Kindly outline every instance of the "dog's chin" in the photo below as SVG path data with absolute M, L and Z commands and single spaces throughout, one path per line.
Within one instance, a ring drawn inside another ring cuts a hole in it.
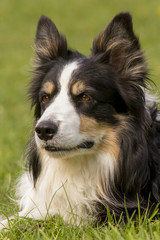
M 86 154 L 90 152 L 92 152 L 92 151 L 94 147 L 94 142 L 92 141 L 88 141 L 84 142 L 74 147 L 62 147 L 52 146 L 48 145 L 44 147 L 45 151 L 51 156 L 59 158 L 70 157 L 76 156 L 77 155 L 81 155 L 82 153 Z

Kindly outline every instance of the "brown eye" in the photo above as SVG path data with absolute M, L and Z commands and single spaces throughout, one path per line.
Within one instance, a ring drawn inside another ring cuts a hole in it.
M 84 94 L 83 93 L 82 99 L 83 101 L 87 101 L 86 102 L 91 100 L 91 99 L 88 95 Z
M 49 101 L 49 97 L 46 95 L 45 94 L 42 98 L 42 102 L 44 103 L 48 103 Z

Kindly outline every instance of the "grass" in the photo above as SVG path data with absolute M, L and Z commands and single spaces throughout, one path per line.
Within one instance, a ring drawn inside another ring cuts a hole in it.
M 160 5 L 159 0 L 150 1 L 148 0 L 121 0 L 123 1 L 115 0 L 58 0 L 43 0 L 35 1 L 29 0 L 25 1 L 19 0 L 1 0 L 0 11 L 0 30 L 1 34 L 0 41 L 0 79 L 1 83 L 0 92 L 0 214 L 8 215 L 17 212 L 17 207 L 9 198 L 14 196 L 14 188 L 15 180 L 20 174 L 25 163 L 23 156 L 25 145 L 29 137 L 33 118 L 27 98 L 26 93 L 27 86 L 30 76 L 30 61 L 33 56 L 33 45 L 37 21 L 42 13 L 52 18 L 62 33 L 66 34 L 69 46 L 85 54 L 89 54 L 89 50 L 92 45 L 93 38 L 104 28 L 114 15 L 121 11 L 129 11 L 133 14 L 134 28 L 139 37 L 149 63 L 151 71 L 152 79 L 160 86 L 159 78 L 160 74 L 160 36 L 159 32 L 160 26 Z M 36 222 L 29 220 L 21 220 L 17 217 L 13 222 L 10 231 L 1 233 L 0 238 L 5 239 L 81 239 L 160 239 L 160 223 L 159 219 L 152 221 L 148 218 L 135 222 L 121 223 L 113 224 L 112 219 L 109 219 L 108 227 L 98 227 L 94 228 L 89 225 L 84 228 L 67 225 L 59 218 L 54 218 L 47 222 Z
M 123 218 L 118 222 L 115 221 L 114 216 L 108 211 L 107 221 L 107 225 L 102 225 L 97 227 L 88 224 L 84 226 L 75 226 L 70 224 L 66 224 L 60 217 L 54 217 L 49 219 L 49 221 L 36 221 L 28 219 L 22 220 L 15 216 L 15 220 L 9 221 L 10 228 L 6 233 L 4 229 L 2 233 L 1 232 L 2 239 L 31 239 L 35 240 L 40 239 L 63 239 L 67 240 L 76 239 L 83 239 L 90 240 L 95 239 L 100 240 L 102 239 L 107 240 L 111 240 L 115 239 L 120 240 L 126 239 L 133 240 L 138 239 L 136 240 L 143 239 L 159 239 L 160 233 L 160 224 L 157 218 L 153 220 L 158 211 L 157 208 L 149 218 L 147 214 L 140 215 L 135 222 L 130 219 L 129 218 L 127 223 L 123 221 Z

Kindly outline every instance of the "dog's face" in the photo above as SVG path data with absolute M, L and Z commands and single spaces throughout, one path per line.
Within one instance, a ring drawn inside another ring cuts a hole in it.
M 139 111 L 136 101 L 142 101 L 136 93 L 141 89 L 136 82 L 141 81 L 139 85 L 144 86 L 144 82 L 140 79 L 146 74 L 142 55 L 139 49 L 139 43 L 133 32 L 132 28 L 131 19 L 129 14 L 121 14 L 116 17 L 94 42 L 91 56 L 87 58 L 78 53 L 67 50 L 67 44 L 65 39 L 58 31 L 54 24 L 47 17 L 41 17 L 38 25 L 36 39 L 36 69 L 34 78 L 31 85 L 30 92 L 32 99 L 32 104 L 36 105 L 35 110 L 36 121 L 35 136 L 37 147 L 57 157 L 66 157 L 84 153 L 88 154 L 99 150 L 108 152 L 111 151 L 117 154 L 118 148 L 113 149 L 113 144 L 118 146 L 118 129 L 122 120 L 126 116 L 131 115 L 138 117 Z
M 46 75 L 43 80 L 39 94 L 39 100 L 41 104 L 41 116 L 36 125 L 36 131 L 35 136 L 38 147 L 42 147 L 53 154 L 60 155 L 80 154 L 93 151 L 100 147 L 106 138 L 111 134 L 112 128 L 117 123 L 116 110 L 118 111 L 118 101 L 125 110 L 125 103 L 124 106 L 114 82 L 115 77 L 114 74 L 110 68 L 105 68 L 99 64 L 97 64 L 91 59 L 80 58 L 76 60 L 67 62 L 56 63 Z

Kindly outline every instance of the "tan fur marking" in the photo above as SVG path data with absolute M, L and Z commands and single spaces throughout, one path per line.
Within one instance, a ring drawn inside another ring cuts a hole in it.
M 116 129 L 109 125 L 104 123 L 100 123 L 93 119 L 82 115 L 80 117 L 81 122 L 80 127 L 80 132 L 92 137 L 101 136 L 101 138 L 98 145 L 97 146 L 97 150 L 96 148 L 97 153 L 106 153 L 106 161 L 109 163 L 105 163 L 107 164 L 111 164 L 109 169 L 107 170 L 111 171 L 111 172 L 106 172 L 107 168 L 105 168 L 105 164 L 104 164 L 104 168 L 99 169 L 97 187 L 97 192 L 99 196 L 104 198 L 105 199 L 107 198 L 108 184 L 107 185 L 109 175 L 107 174 L 111 173 L 110 174 L 111 179 L 113 175 L 112 171 L 114 171 L 114 167 L 116 167 L 116 162 L 118 159 L 120 148 L 118 140 L 119 130 L 118 128 Z M 108 162 L 108 156 L 110 156 L 110 159 L 113 160 L 113 164 L 112 162 Z
M 39 56 L 44 55 L 46 55 L 44 56 L 50 57 L 50 52 L 48 48 L 46 47 L 47 45 L 47 43 L 45 47 L 43 44 L 39 44 L 35 47 L 36 53 L 39 55 L 37 56 L 41 55 Z
M 104 138 L 102 143 L 100 147 L 100 151 L 101 150 L 105 152 L 109 152 L 111 156 L 112 156 L 116 159 L 118 159 L 118 157 L 120 149 L 118 142 L 117 135 L 115 131 L 110 127 L 104 127 L 104 133 L 106 133 L 106 137 Z
M 43 91 L 47 93 L 48 94 L 52 94 L 55 88 L 54 84 L 51 82 L 48 82 L 44 83 L 43 87 Z
M 98 46 L 99 50 L 102 50 L 103 49 L 104 41 L 104 32 L 101 34 L 100 35 L 98 39 Z
M 112 127 L 106 124 L 99 123 L 95 120 L 91 118 L 89 118 L 83 115 L 81 115 L 80 118 L 80 132 L 83 133 L 87 133 L 85 134 L 92 136 L 90 137 L 95 137 L 98 135 L 102 136 L 102 138 L 98 146 L 97 151 L 102 151 L 110 154 L 113 158 L 118 159 L 118 157 L 120 149 L 118 141 L 118 135 L 116 130 Z
M 75 83 L 72 87 L 72 93 L 77 96 L 78 95 L 82 93 L 86 90 L 86 87 L 84 83 L 85 82 L 79 81 Z
M 57 39 L 55 39 L 55 44 L 54 45 L 56 53 L 56 55 L 57 55 L 59 47 L 59 43 Z
M 80 132 L 83 133 L 91 134 L 91 133 L 95 134 L 96 131 L 97 133 L 98 123 L 96 122 L 97 121 L 93 119 L 85 116 L 84 115 L 80 115 Z
M 106 197 L 107 186 L 106 185 L 106 180 L 105 175 L 103 171 L 100 171 L 98 177 L 97 191 L 98 195 L 104 198 Z
M 41 159 L 43 155 L 44 157 L 45 153 L 45 149 L 41 148 L 37 148 L 37 153 L 38 151 L 39 156 L 41 156 Z
M 106 48 L 106 52 L 107 51 L 115 49 L 117 49 L 115 50 L 120 49 L 120 51 L 123 47 L 125 50 L 128 46 L 129 48 L 130 43 L 124 39 L 120 39 L 115 41 L 111 41 L 107 44 Z

